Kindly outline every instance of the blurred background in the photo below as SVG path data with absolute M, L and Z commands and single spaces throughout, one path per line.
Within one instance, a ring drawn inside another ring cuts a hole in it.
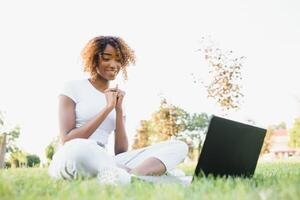
M 0 41 L 0 109 L 1 113 L 0 136 L 2 162 L 6 151 L 5 159 L 8 166 L 24 166 L 40 162 L 46 166 L 57 146 L 58 124 L 58 95 L 65 81 L 89 77 L 83 71 L 80 53 L 85 44 L 92 38 L 99 35 L 108 35 L 121 36 L 136 52 L 137 64 L 128 68 L 129 80 L 124 82 L 121 75 L 113 84 L 117 84 L 127 92 L 125 100 L 127 117 L 126 126 L 131 148 L 137 148 L 166 139 L 177 138 L 186 141 L 190 147 L 190 155 L 188 160 L 193 161 L 198 153 L 198 149 L 205 137 L 205 131 L 212 114 L 221 115 L 239 121 L 267 128 L 268 132 L 262 152 L 266 159 L 288 158 L 299 155 L 300 137 L 300 89 L 298 68 L 300 64 L 299 58 L 300 46 L 300 2 L 295 0 L 236 1 L 232 0 L 226 1 L 136 1 L 37 1 L 6 1 L 0 3 L 0 20 L 1 24 Z M 112 152 L 113 136 L 108 149 Z M 236 76 L 230 76 L 231 71 L 236 70 Z M 226 81 L 221 83 L 218 78 Z

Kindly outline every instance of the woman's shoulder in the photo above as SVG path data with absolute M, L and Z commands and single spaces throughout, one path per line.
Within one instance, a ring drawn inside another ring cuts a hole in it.
M 67 80 L 63 83 L 70 84 L 81 84 L 89 80 L 87 79 L 89 78 L 82 78 L 80 79 L 73 79 Z
M 71 80 L 68 80 L 64 82 L 61 89 L 59 93 L 59 95 L 63 95 L 67 96 L 72 99 L 75 103 L 77 102 L 81 94 L 81 91 L 85 90 L 86 84 L 87 79 L 75 79 Z
M 87 78 L 83 79 L 76 79 L 68 80 L 63 83 L 63 87 L 69 87 L 73 88 L 80 87 L 84 86 L 88 80 Z

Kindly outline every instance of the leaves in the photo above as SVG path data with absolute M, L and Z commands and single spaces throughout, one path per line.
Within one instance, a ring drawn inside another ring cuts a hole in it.
M 50 162 L 52 160 L 54 153 L 55 153 L 60 141 L 60 137 L 58 136 L 56 136 L 45 149 L 45 153 L 46 157 Z
M 28 167 L 34 167 L 39 165 L 40 163 L 40 159 L 37 155 L 33 154 L 30 154 L 26 156 L 27 164 Z
M 290 138 L 289 145 L 292 147 L 300 147 L 300 117 L 296 119 L 295 120 L 293 126 L 289 131 Z
M 8 123 L 6 122 L 4 114 L 0 111 L 0 169 L 3 165 L 6 151 L 7 152 L 12 152 L 18 149 L 15 142 L 18 137 L 19 139 L 20 131 L 20 127 L 18 126 L 16 126 L 12 128 L 8 128 Z
M 214 43 L 207 38 L 202 37 L 201 45 L 202 45 L 200 49 L 198 49 L 202 54 L 204 59 L 209 67 L 209 73 L 211 76 L 211 80 L 207 83 L 203 83 L 207 91 L 207 96 L 215 100 L 220 107 L 224 110 L 239 109 L 241 102 L 241 100 L 244 96 L 241 90 L 242 87 L 240 83 L 242 79 L 242 75 L 241 70 L 243 66 L 244 56 L 236 57 L 233 53 L 233 51 L 229 51 L 221 49 Z
M 141 120 L 140 125 L 141 126 L 137 131 L 137 133 L 135 137 L 134 142 L 132 146 L 133 149 L 138 149 L 150 145 L 149 136 L 151 132 L 151 122 L 146 120 Z
M 160 105 L 159 110 L 153 113 L 150 120 L 141 120 L 141 124 L 138 130 L 134 140 L 133 149 L 141 148 L 147 146 L 151 144 L 170 139 L 172 137 L 185 141 L 190 140 L 194 140 L 198 141 L 200 137 L 202 131 L 208 126 L 209 118 L 206 113 L 196 114 L 190 114 L 184 110 L 179 107 L 167 103 L 167 100 L 163 98 Z

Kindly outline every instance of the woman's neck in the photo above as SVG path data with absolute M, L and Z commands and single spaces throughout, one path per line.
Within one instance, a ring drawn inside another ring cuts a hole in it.
M 103 92 L 107 89 L 109 88 L 109 81 L 99 76 L 95 79 L 97 80 L 91 81 L 91 78 L 90 81 L 94 86 L 95 88 Z

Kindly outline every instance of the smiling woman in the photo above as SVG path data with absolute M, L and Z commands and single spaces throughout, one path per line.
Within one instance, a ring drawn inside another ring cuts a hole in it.
M 101 36 L 91 40 L 82 51 L 82 55 L 84 63 L 84 70 L 90 73 L 90 78 L 82 80 L 69 81 L 61 92 L 59 98 L 59 117 L 60 137 L 63 145 L 55 154 L 49 168 L 49 172 L 52 177 L 57 178 L 72 179 L 78 176 L 91 177 L 97 176 L 101 183 L 119 182 L 124 183 L 130 182 L 132 174 L 139 175 L 161 175 L 177 166 L 187 155 L 188 148 L 186 144 L 180 141 L 175 140 L 162 142 L 148 147 L 127 152 L 128 148 L 128 141 L 125 126 L 125 114 L 122 103 L 126 93 L 117 87 L 110 88 L 110 81 L 115 80 L 121 69 L 126 80 L 127 76 L 126 69 L 129 64 L 135 64 L 135 57 L 132 49 L 119 37 Z M 106 146 L 108 142 L 109 137 L 114 130 L 115 136 L 114 146 L 115 156 L 108 154 Z
M 135 58 L 134 51 L 126 44 L 124 40 L 118 37 L 110 37 L 98 36 L 100 37 L 93 38 L 86 46 L 83 50 L 81 54 L 84 62 L 84 71 L 89 72 L 93 81 L 97 78 L 98 74 L 102 72 L 105 76 L 105 71 L 99 71 L 98 67 L 100 62 L 104 62 L 103 63 L 105 69 L 102 70 L 111 71 L 117 71 L 117 72 L 121 69 L 123 72 L 124 79 L 127 79 L 127 73 L 126 68 L 130 63 L 135 64 Z M 116 62 L 115 66 L 119 68 L 107 68 L 112 61 Z M 112 76 L 109 80 L 113 80 L 116 76 Z M 118 73 L 112 73 L 116 75 Z

